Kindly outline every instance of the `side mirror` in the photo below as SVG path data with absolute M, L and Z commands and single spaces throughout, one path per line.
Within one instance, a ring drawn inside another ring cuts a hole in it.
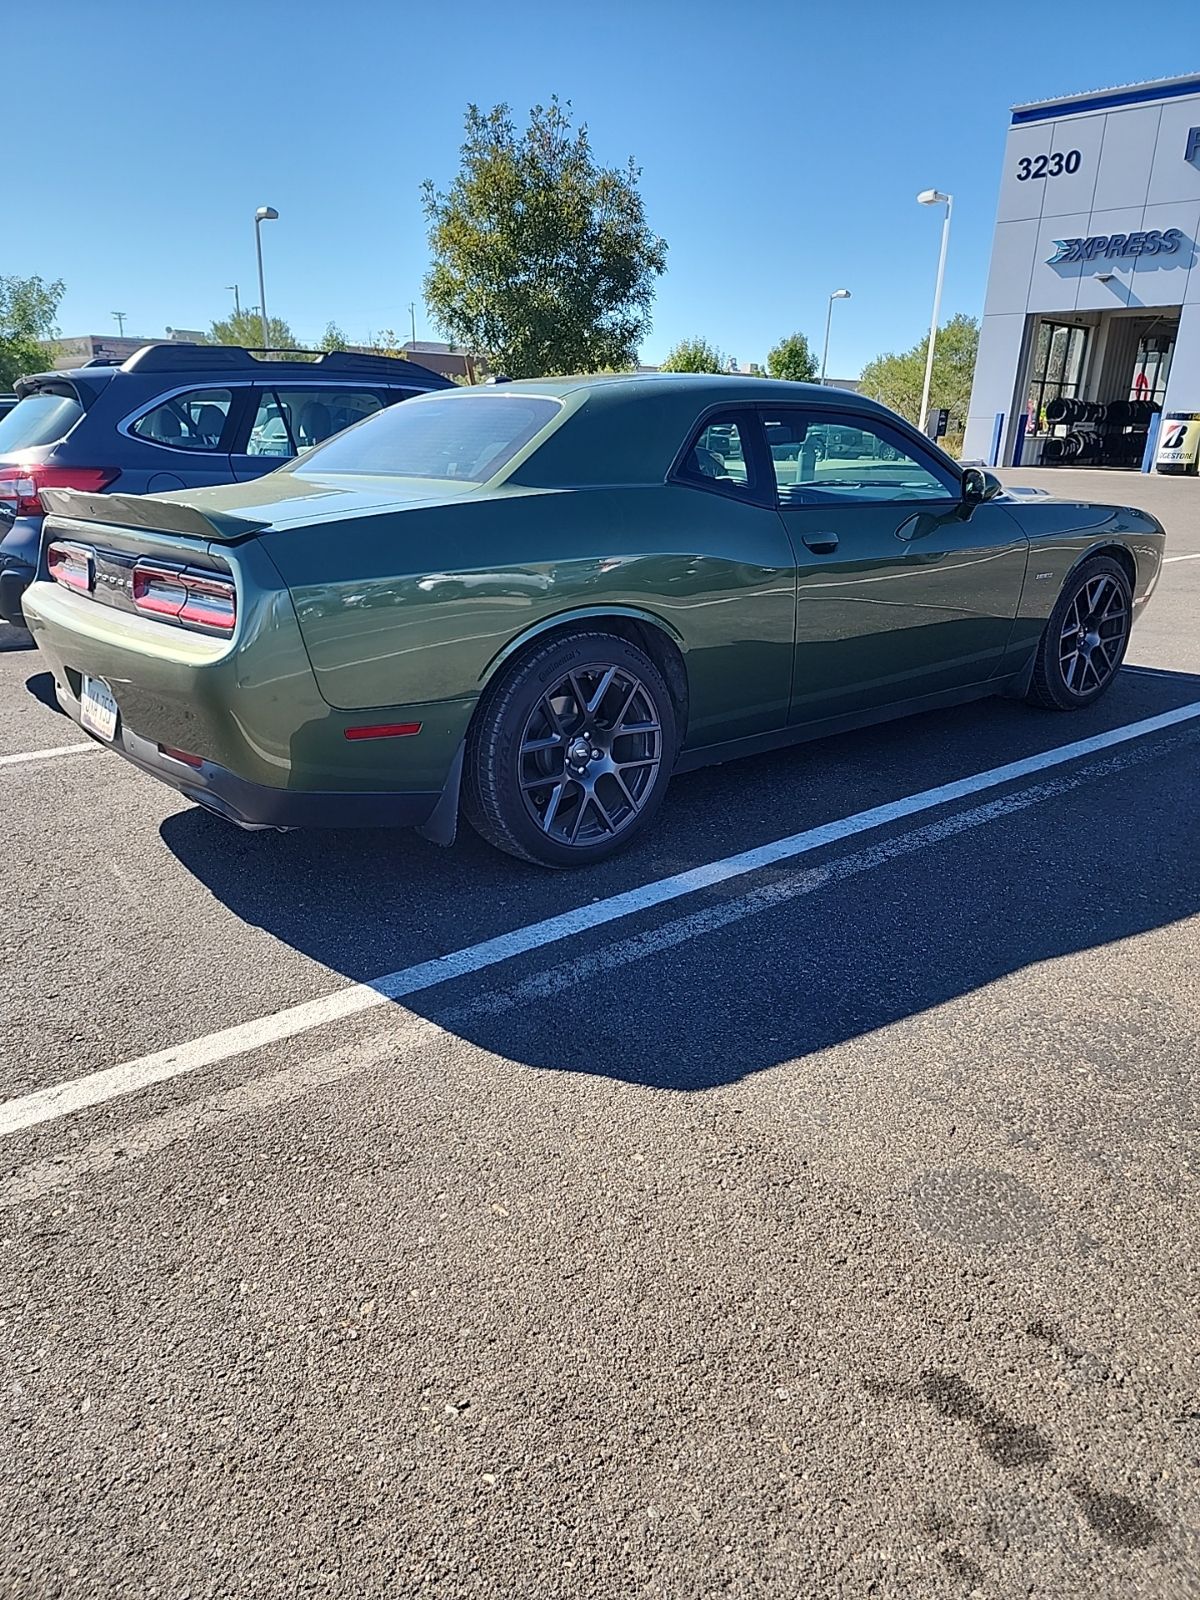
M 964 468 L 961 483 L 963 501 L 968 504 L 982 503 L 988 497 L 989 491 L 986 475 L 981 468 L 969 466 Z

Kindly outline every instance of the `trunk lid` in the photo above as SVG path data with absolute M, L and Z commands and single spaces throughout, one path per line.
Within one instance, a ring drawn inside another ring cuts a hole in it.
M 264 531 L 363 515 L 374 511 L 443 504 L 475 491 L 478 485 L 451 481 L 351 475 L 304 476 L 285 468 L 255 480 L 156 495 L 93 494 L 68 490 L 45 490 L 42 497 L 54 518 L 76 524 L 101 523 L 139 531 L 165 533 L 220 542 L 236 542 Z

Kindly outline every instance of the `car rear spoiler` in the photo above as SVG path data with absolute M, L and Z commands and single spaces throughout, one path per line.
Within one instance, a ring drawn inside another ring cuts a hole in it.
M 193 505 L 154 497 L 113 493 L 92 493 L 75 490 L 46 488 L 40 491 L 40 498 L 48 513 L 78 522 L 95 523 L 223 542 L 233 542 L 250 536 L 271 525 L 269 520 L 213 510 L 203 510 Z

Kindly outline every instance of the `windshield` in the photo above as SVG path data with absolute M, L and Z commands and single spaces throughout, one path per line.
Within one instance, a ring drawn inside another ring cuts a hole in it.
M 494 476 L 560 410 L 557 400 L 490 389 L 480 392 L 460 392 L 402 402 L 376 414 L 346 432 L 308 451 L 290 470 L 306 476 L 339 473 L 437 479 L 481 483 Z
M 24 397 L 0 422 L 0 456 L 32 447 L 56 443 L 64 437 L 85 412 L 73 394 L 39 390 Z

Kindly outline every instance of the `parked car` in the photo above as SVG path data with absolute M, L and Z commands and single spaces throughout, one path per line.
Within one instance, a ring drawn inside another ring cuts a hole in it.
M 422 397 L 374 416 L 257 482 L 143 498 L 46 490 L 51 516 L 26 613 L 66 711 L 94 736 L 195 801 L 246 827 L 407 823 L 449 843 L 460 809 L 500 849 L 556 868 L 594 861 L 631 842 L 651 822 L 672 772 L 928 708 L 1000 693 L 1063 710 L 1088 706 L 1109 687 L 1159 574 L 1165 533 L 1154 517 L 1132 509 L 1007 496 L 988 472 L 959 466 L 901 419 L 865 398 L 818 387 L 732 377 L 663 375 L 529 381 Z M 832 423 L 854 428 L 863 442 L 853 465 L 792 448 Z
M 39 374 L 19 381 L 13 410 L 0 418 L 0 613 L 9 623 L 22 624 L 21 597 L 35 570 L 43 514 L 42 489 L 55 487 L 127 493 L 156 492 L 253 479 L 368 415 L 412 395 L 451 387 L 448 379 L 406 360 L 333 351 L 314 360 L 258 359 L 237 346 L 202 346 L 172 341 L 143 346 L 119 367 L 99 362 L 79 369 Z

